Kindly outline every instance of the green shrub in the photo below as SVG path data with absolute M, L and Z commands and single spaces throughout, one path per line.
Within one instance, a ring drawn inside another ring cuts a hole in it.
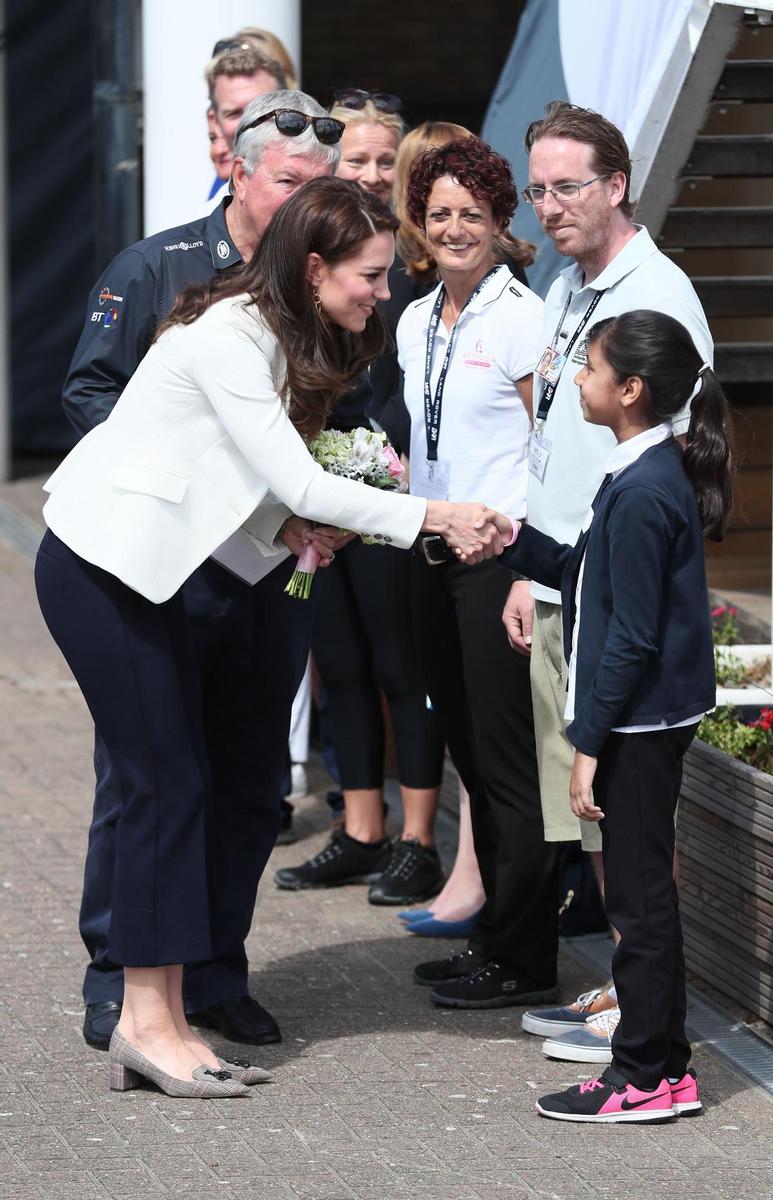
M 758 720 L 748 725 L 739 719 L 737 711 L 731 706 L 723 706 L 702 719 L 698 729 L 698 736 L 702 741 L 735 758 L 768 773 L 773 775 L 773 709 L 763 709 Z

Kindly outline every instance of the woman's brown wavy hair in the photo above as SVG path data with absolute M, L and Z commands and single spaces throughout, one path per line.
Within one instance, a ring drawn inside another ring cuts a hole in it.
M 191 324 L 216 301 L 248 293 L 247 305 L 256 305 L 264 324 L 277 340 L 288 364 L 282 396 L 289 399 L 289 417 L 300 433 L 307 438 L 315 436 L 324 425 L 326 415 L 343 394 L 352 389 L 362 371 L 384 351 L 387 331 L 377 308 L 360 334 L 346 331 L 317 310 L 307 274 L 308 255 L 315 252 L 331 267 L 356 255 L 369 238 L 379 232 L 395 232 L 398 223 L 391 210 L 376 197 L 349 181 L 324 176 L 304 184 L 274 215 L 252 259 L 236 271 L 217 275 L 209 284 L 188 286 L 179 296 L 167 319 L 159 327 L 156 337 L 176 324 Z

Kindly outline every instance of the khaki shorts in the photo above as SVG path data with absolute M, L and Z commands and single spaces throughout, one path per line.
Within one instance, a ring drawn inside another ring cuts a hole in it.
M 541 798 L 546 842 L 580 840 L 585 850 L 596 851 L 601 849 L 601 831 L 598 823 L 581 821 L 572 814 L 569 801 L 569 784 L 573 762 L 574 750 L 565 735 L 566 667 L 563 651 L 561 606 L 536 599 L 530 673 Z

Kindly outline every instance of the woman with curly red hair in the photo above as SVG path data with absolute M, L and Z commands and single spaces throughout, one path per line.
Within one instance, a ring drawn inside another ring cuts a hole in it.
M 418 983 L 432 986 L 435 1004 L 483 1009 L 555 998 L 558 906 L 555 849 L 544 841 L 535 749 L 528 660 L 511 652 L 500 617 L 512 578 L 497 562 L 470 567 L 446 555 L 438 539 L 427 538 L 414 562 L 415 620 L 426 683 L 453 760 L 471 797 L 474 840 L 487 899 L 466 953 L 419 965 L 414 975 Z M 528 446 L 532 419 L 532 371 L 538 358 L 543 304 L 499 262 L 497 252 L 518 202 L 509 163 L 478 138 L 464 138 L 425 152 L 411 169 L 407 195 L 408 217 L 423 234 L 441 281 L 431 294 L 407 307 L 398 327 L 397 340 L 406 403 L 411 417 L 410 484 L 413 495 L 462 500 L 485 480 L 487 498 L 501 510 L 525 514 Z

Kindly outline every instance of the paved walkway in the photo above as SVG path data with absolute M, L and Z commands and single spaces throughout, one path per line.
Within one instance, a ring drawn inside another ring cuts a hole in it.
M 519 1032 L 519 1009 L 475 1014 L 434 1009 L 410 977 L 414 963 L 447 946 L 402 935 L 390 910 L 368 908 L 362 888 L 288 895 L 264 883 L 250 946 L 253 991 L 280 1020 L 286 1040 L 258 1055 L 275 1079 L 242 1101 L 174 1101 L 149 1088 L 119 1095 L 108 1092 L 106 1055 L 88 1049 L 82 1041 L 80 986 L 85 957 L 77 933 L 77 907 L 91 792 L 89 721 L 82 702 L 37 612 L 28 559 L 0 544 L 0 1200 L 98 1200 L 171 1196 L 194 1200 L 521 1200 L 579 1200 L 594 1197 L 646 1200 L 669 1195 L 757 1200 L 773 1194 L 773 1106 L 768 1098 L 698 1046 L 696 1060 L 707 1106 L 703 1116 L 662 1126 L 573 1126 L 538 1119 L 533 1112 L 534 1096 L 591 1076 L 591 1070 L 548 1061 L 540 1054 L 540 1041 Z M 276 851 L 276 864 L 294 864 L 324 842 L 326 818 L 319 803 L 311 798 L 300 807 L 301 843 Z M 567 998 L 595 982 L 567 957 L 560 966 Z M 37 501 L 29 484 L 0 491 L 34 518 Z

